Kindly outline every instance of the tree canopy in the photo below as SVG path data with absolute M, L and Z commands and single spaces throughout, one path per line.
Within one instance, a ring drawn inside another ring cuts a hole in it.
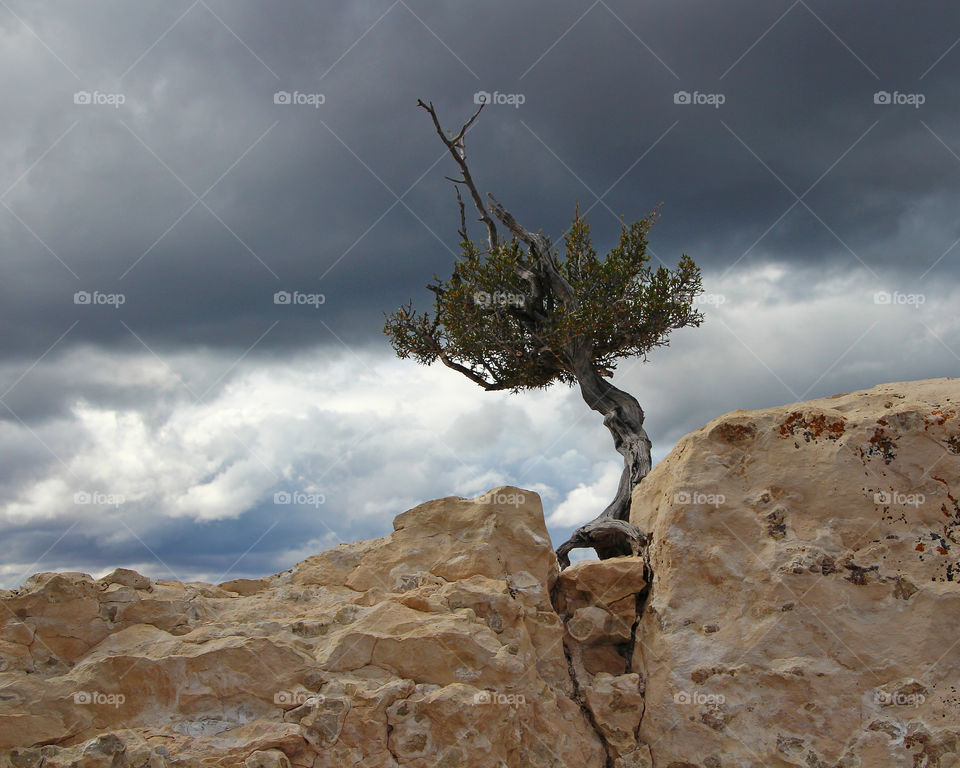
M 515 238 L 485 249 L 465 238 L 449 280 L 436 279 L 428 287 L 435 296 L 433 313 L 419 313 L 409 303 L 388 317 L 384 329 L 398 355 L 426 364 L 439 360 L 488 390 L 543 388 L 558 380 L 570 386 L 578 382 L 570 351 L 588 346 L 595 371 L 610 378 L 619 359 L 646 355 L 656 347 L 667 345 L 670 330 L 699 325 L 703 317 L 694 307 L 694 298 L 701 289 L 700 270 L 688 256 L 682 256 L 676 268 L 651 267 L 647 246 L 647 234 L 659 215 L 656 210 L 643 219 L 621 227 L 618 245 L 601 259 L 592 244 L 589 225 L 577 210 L 564 240 L 564 253 L 553 262 L 568 291 L 554 292 L 538 273 L 538 257 Z

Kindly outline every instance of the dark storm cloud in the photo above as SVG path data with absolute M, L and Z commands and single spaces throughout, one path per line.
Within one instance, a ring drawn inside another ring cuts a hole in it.
M 448 162 L 415 98 L 433 98 L 450 128 L 470 114 L 475 90 L 523 94 L 523 106 L 492 105 L 470 135 L 469 147 L 478 178 L 529 225 L 559 235 L 578 201 L 590 211 L 600 244 L 609 245 L 617 227 L 614 213 L 636 218 L 665 202 L 652 246 L 668 264 L 688 251 L 713 275 L 737 265 L 770 260 L 917 278 L 960 236 L 954 211 L 960 186 L 960 137 L 954 83 L 960 49 L 948 50 L 960 34 L 960 19 L 948 4 L 761 2 L 652 4 L 560 2 L 550 4 L 491 2 L 438 7 L 411 2 L 238 6 L 226 3 L 118 4 L 11 3 L 1 14 L 6 43 L 3 179 L 0 230 L 4 243 L 3 354 L 32 360 L 77 320 L 60 348 L 87 341 L 130 349 L 168 350 L 201 344 L 244 351 L 270 329 L 255 351 L 317 343 L 380 344 L 381 313 L 414 296 L 425 302 L 424 282 L 449 269 L 456 225 Z M 276 290 L 325 294 L 321 309 L 274 305 Z M 124 306 L 77 306 L 72 297 L 77 290 L 124 294 Z M 72 103 L 79 89 L 125 95 L 120 108 Z M 874 105 L 879 90 L 924 94 L 923 107 Z M 273 104 L 278 90 L 324 94 L 320 107 Z M 723 95 L 722 107 L 674 104 L 677 91 Z M 888 246 L 911 225 L 912 254 Z M 956 271 L 949 255 L 935 269 L 941 278 Z
M 499 93 L 507 103 L 490 105 L 467 137 L 470 160 L 481 190 L 493 192 L 527 226 L 559 238 L 579 200 L 602 251 L 615 242 L 619 215 L 636 220 L 663 202 L 651 249 L 670 266 L 683 251 L 704 266 L 706 290 L 724 298 L 701 330 L 682 330 L 648 367 L 624 360 L 616 380 L 643 402 L 658 459 L 680 435 L 733 408 L 767 406 L 891 381 L 955 374 L 956 300 L 960 189 L 960 102 L 957 98 L 960 16 L 951 4 L 808 0 L 631 3 L 626 0 L 301 2 L 239 5 L 222 0 L 126 3 L 7 0 L 0 4 L 0 204 L 0 498 L 4 506 L 0 583 L 11 584 L 39 557 L 41 567 L 102 569 L 125 563 L 156 576 L 221 576 L 271 572 L 337 542 L 387 533 L 390 517 L 429 497 L 482 492 L 504 481 L 541 489 L 556 540 L 599 510 L 617 483 L 609 436 L 572 390 L 482 400 L 464 380 L 394 361 L 380 330 L 384 313 L 409 300 L 428 306 L 427 281 L 451 270 L 457 223 L 450 162 L 417 98 L 432 99 L 451 130 L 472 114 L 476 91 Z M 72 504 L 75 491 L 115 484 L 131 496 L 123 508 L 99 516 Z M 274 506 L 273 492 L 317 483 L 329 498 L 322 509 Z M 924 308 L 876 306 L 876 290 L 924 293 Z M 275 304 L 277 291 L 323 296 L 323 304 Z M 295 93 L 323 104 L 275 104 L 277 92 Z M 74 104 L 77 92 L 88 92 L 123 105 Z M 877 93 L 923 104 L 875 104 Z M 79 290 L 105 302 L 74 303 Z

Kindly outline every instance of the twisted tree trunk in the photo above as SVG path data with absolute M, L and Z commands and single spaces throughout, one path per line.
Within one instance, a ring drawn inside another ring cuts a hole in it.
M 616 450 L 624 457 L 624 467 L 615 498 L 597 518 L 577 529 L 569 539 L 556 550 L 561 569 L 569 566 L 569 551 L 578 548 L 594 548 L 600 560 L 622 555 L 640 555 L 647 541 L 646 536 L 628 521 L 632 491 L 651 469 L 651 443 L 643 427 L 644 413 L 638 402 L 632 395 L 615 387 L 598 373 L 592 363 L 592 349 L 579 349 L 572 356 L 573 367 L 583 397 L 590 408 L 604 415 L 604 424 L 611 432 Z

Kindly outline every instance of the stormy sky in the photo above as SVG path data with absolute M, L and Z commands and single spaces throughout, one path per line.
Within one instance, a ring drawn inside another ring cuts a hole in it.
M 385 314 L 408 300 L 429 309 L 429 279 L 448 274 L 457 249 L 454 167 L 416 99 L 431 100 L 451 130 L 471 116 L 479 92 L 490 100 L 466 139 L 469 159 L 481 191 L 492 192 L 528 227 L 559 239 L 579 202 L 602 254 L 615 242 L 621 216 L 634 221 L 663 203 L 650 243 L 655 265 L 688 254 L 704 269 L 704 326 L 679 331 L 646 362 L 625 360 L 613 379 L 642 403 L 658 461 L 682 435 L 728 410 L 771 406 L 902 380 L 957 375 L 960 223 L 960 13 L 952 2 L 773 0 L 627 2 L 623 0 L 302 2 L 0 0 L 0 586 L 12 587 L 37 570 L 81 570 L 98 575 L 123 565 L 160 578 L 219 580 L 275 572 L 338 542 L 388 534 L 393 516 L 425 500 L 514 484 L 540 492 L 555 544 L 612 499 L 621 464 L 599 417 L 565 387 L 523 394 L 487 393 L 446 368 L 396 359 L 381 331 Z

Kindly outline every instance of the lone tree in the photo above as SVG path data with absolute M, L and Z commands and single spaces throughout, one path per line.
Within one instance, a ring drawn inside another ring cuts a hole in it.
M 411 303 L 388 316 L 384 328 L 398 356 L 429 364 L 437 360 L 489 391 L 543 388 L 557 381 L 578 387 L 589 408 L 601 413 L 625 464 L 615 498 L 594 520 L 582 526 L 556 551 L 561 567 L 567 567 L 571 549 L 593 547 L 600 558 L 641 553 L 647 537 L 628 521 L 632 490 L 651 469 L 651 443 L 643 427 L 644 413 L 636 398 L 609 383 L 616 361 L 624 357 L 647 357 L 649 350 L 667 345 L 670 330 L 700 325 L 703 315 L 693 308 L 694 297 L 702 290 L 700 269 L 684 254 L 675 270 L 648 266 L 647 235 L 658 211 L 621 229 L 619 244 L 604 258 L 599 258 L 591 243 L 589 227 L 577 209 L 565 241 L 565 255 L 556 254 L 549 237 L 526 229 L 490 194 L 486 203 L 478 190 L 466 161 L 465 136 L 483 109 L 482 104 L 456 134 L 446 134 L 431 102 L 417 105 L 429 113 L 436 131 L 459 167 L 460 178 L 447 178 L 455 184 L 460 220 L 461 254 L 449 279 L 426 286 L 436 295 L 433 314 L 415 312 Z M 486 247 L 477 246 L 468 235 L 461 187 L 467 190 L 486 230 Z M 500 238 L 498 223 L 508 231 L 510 239 Z

